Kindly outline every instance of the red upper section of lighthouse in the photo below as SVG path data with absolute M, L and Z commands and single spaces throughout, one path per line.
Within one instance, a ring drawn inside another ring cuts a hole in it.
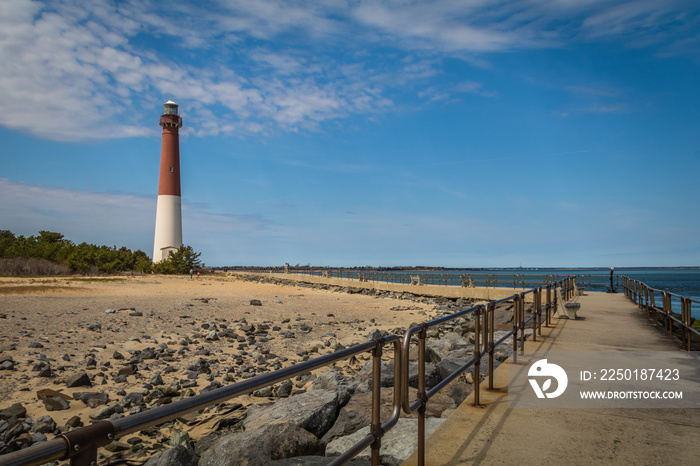
M 161 158 L 158 195 L 170 195 L 181 196 L 180 177 L 179 133 L 179 129 L 182 125 L 182 118 L 177 114 L 178 106 L 174 102 L 168 101 L 165 105 L 165 109 L 164 113 L 160 118 L 160 124 L 163 128 L 161 150 Z

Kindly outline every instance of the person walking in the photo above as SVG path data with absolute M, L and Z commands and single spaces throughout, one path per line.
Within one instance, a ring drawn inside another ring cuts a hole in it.
M 189 272 L 190 276 L 190 280 L 193 280 L 193 272 L 194 272 L 192 268 L 191 268 Z

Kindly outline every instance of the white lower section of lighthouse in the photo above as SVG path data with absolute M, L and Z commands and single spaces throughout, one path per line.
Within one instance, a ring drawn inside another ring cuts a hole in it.
M 157 206 L 155 232 L 153 262 L 156 263 L 166 259 L 171 251 L 175 251 L 182 246 L 182 226 L 181 203 L 181 197 L 173 195 L 159 195 L 157 201 Z

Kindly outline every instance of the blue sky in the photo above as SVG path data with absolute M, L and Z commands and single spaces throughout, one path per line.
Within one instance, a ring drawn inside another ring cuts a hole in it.
M 45 228 L 74 240 L 152 251 L 161 135 L 158 119 L 168 98 L 180 104 L 184 242 L 199 251 L 207 265 L 280 265 L 284 263 L 341 266 L 425 265 L 458 267 L 655 266 L 700 265 L 700 85 L 700 3 L 682 0 L 363 1 L 321 0 L 304 2 L 216 0 L 198 2 L 5 0 L 0 7 L 0 228 L 30 236 Z

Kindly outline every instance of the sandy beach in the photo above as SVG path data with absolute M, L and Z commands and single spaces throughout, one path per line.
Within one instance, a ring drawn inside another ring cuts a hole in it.
M 86 425 L 97 408 L 72 399 L 68 409 L 49 411 L 36 392 L 43 389 L 53 389 L 71 397 L 76 392 L 105 392 L 112 403 L 150 384 L 157 374 L 162 378 L 161 386 L 190 385 L 196 394 L 212 383 L 226 384 L 292 364 L 319 353 L 324 354 L 337 348 L 363 342 L 373 329 L 390 331 L 428 320 L 439 313 L 433 299 L 402 300 L 297 286 L 280 285 L 247 281 L 236 277 L 211 275 L 198 278 L 161 276 L 98 278 L 0 278 L 0 362 L 12 360 L 13 370 L 0 370 L 0 410 L 20 402 L 33 420 L 48 413 L 60 428 L 75 415 Z M 92 387 L 66 387 L 66 379 L 84 371 L 92 380 Z M 202 359 L 207 360 L 208 370 L 193 374 L 190 368 Z M 229 337 L 208 339 L 212 331 L 229 333 Z M 254 339 L 250 338 L 250 325 L 257 329 Z M 156 359 L 146 355 L 154 351 L 160 354 Z M 130 374 L 129 367 L 137 367 L 137 372 Z

